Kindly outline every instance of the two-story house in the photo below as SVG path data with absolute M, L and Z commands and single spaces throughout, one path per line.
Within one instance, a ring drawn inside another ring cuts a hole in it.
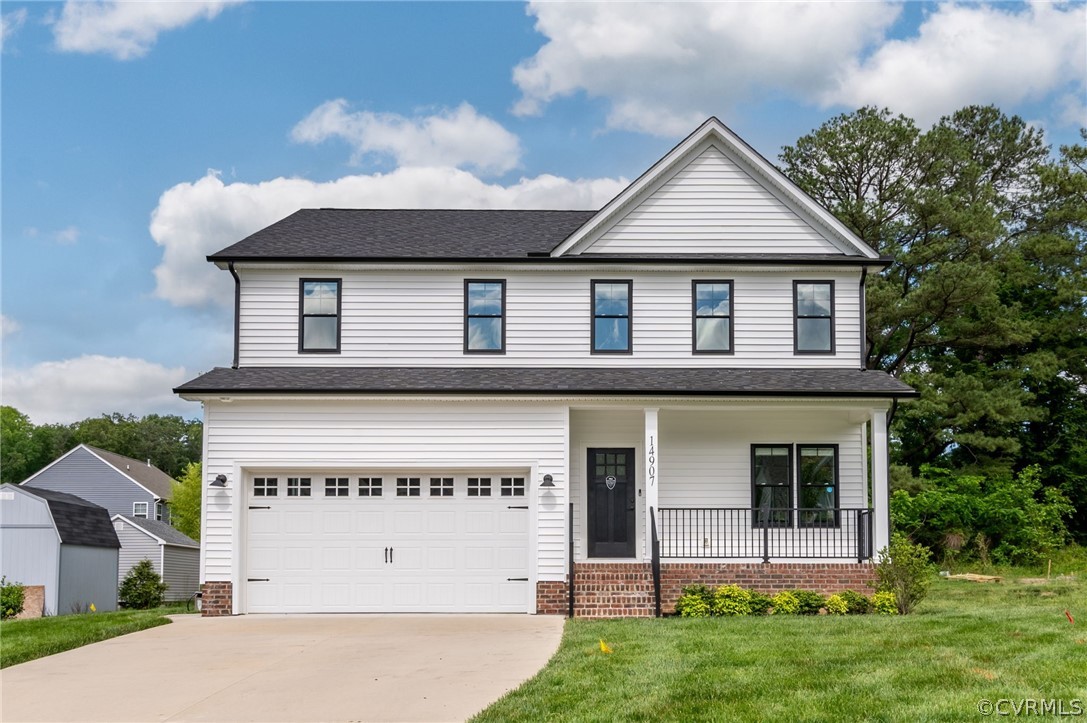
M 736 581 L 757 588 L 864 589 L 874 552 L 889 542 L 887 410 L 894 399 L 913 396 L 913 390 L 883 372 L 864 369 L 864 277 L 888 263 L 717 120 L 711 118 L 603 208 L 595 211 L 302 210 L 209 257 L 236 281 L 234 365 L 212 370 L 175 390 L 203 404 L 205 490 L 201 574 L 206 614 L 339 611 L 465 611 L 643 615 L 671 607 L 683 583 Z

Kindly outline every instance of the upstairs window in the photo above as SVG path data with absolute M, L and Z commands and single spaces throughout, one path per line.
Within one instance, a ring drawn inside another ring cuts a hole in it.
M 299 353 L 338 353 L 340 349 L 341 279 L 300 279 L 299 324 Z
M 146 519 L 148 515 L 148 502 L 133 502 L 133 517 Z
M 732 353 L 733 343 L 732 312 L 732 281 L 694 281 L 693 286 L 693 352 L 698 353 L 710 353 L 725 354 Z
M 796 353 L 834 354 L 834 321 L 833 317 L 834 297 L 834 286 L 832 281 L 794 281 L 794 307 L 795 313 L 794 336 Z
M 631 315 L 632 281 L 599 281 L 593 280 L 591 284 L 592 304 L 592 353 L 632 353 L 631 335 Z
M 465 280 L 465 290 L 464 353 L 491 353 L 500 354 L 505 352 L 504 336 L 505 328 L 505 280 Z

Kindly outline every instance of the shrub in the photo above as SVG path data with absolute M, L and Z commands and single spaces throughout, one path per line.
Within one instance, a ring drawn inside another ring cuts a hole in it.
M 878 581 L 876 587 L 877 591 L 894 593 L 900 614 L 909 614 L 920 600 L 925 597 L 931 580 L 930 551 L 924 546 L 911 543 L 907 537 L 901 533 L 895 533 L 892 537 L 890 546 L 879 551 L 878 561 L 875 569 Z
M 849 611 L 849 606 L 845 599 L 839 594 L 832 594 L 826 598 L 824 607 L 829 615 L 846 615 Z
M 737 585 L 726 585 L 718 588 L 714 594 L 711 610 L 715 616 L 745 616 L 751 614 L 751 593 Z
M 792 592 L 799 604 L 799 614 L 804 615 L 817 615 L 819 611 L 825 604 L 825 598 L 820 594 L 816 592 L 807 590 L 794 590 Z
M 782 591 L 772 597 L 773 610 L 773 614 L 782 615 L 795 615 L 800 613 L 800 603 L 796 596 L 791 592 L 787 591 Z
M 711 607 L 701 595 L 693 594 L 683 594 L 678 599 L 675 606 L 676 613 L 682 617 L 709 617 L 711 613 Z
M 750 599 L 749 604 L 752 615 L 768 615 L 773 605 L 772 597 L 760 592 L 754 591 L 750 591 Z
M 162 581 L 161 577 L 154 569 L 150 560 L 145 559 L 134 565 L 126 575 L 121 584 L 118 593 L 118 601 L 121 606 L 134 609 L 144 609 L 156 607 L 162 605 L 168 585 Z
M 871 606 L 872 612 L 881 615 L 894 615 L 899 613 L 899 606 L 894 593 L 886 591 L 875 593 L 871 599 Z
M 9 619 L 18 615 L 23 611 L 25 598 L 25 588 L 22 584 L 14 582 L 8 582 L 5 577 L 0 577 L 0 619 Z
M 851 590 L 846 590 L 838 595 L 846 602 L 848 609 L 848 614 L 865 614 L 869 612 L 871 608 L 871 603 L 868 597 L 858 592 Z

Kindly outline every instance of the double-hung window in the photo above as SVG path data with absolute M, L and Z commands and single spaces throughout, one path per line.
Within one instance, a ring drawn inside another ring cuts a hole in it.
M 693 349 L 694 353 L 728 354 L 733 352 L 732 301 L 732 281 L 694 281 L 692 297 L 693 315 Z
M 591 284 L 592 306 L 592 324 L 591 333 L 592 353 L 632 353 L 632 282 L 628 280 L 620 281 L 593 280 Z
M 338 353 L 340 349 L 341 327 L 341 279 L 300 279 L 299 294 L 299 344 L 298 349 L 300 353 Z
M 792 445 L 752 445 L 753 525 L 759 527 L 787 527 L 792 525 Z
M 834 285 L 832 281 L 794 281 L 794 310 L 795 314 L 794 335 L 795 353 L 828 354 L 834 353 Z
M 839 499 L 838 490 L 838 453 L 837 445 L 797 445 L 798 465 L 798 491 L 799 525 L 809 527 L 834 527 L 838 525 L 837 512 Z
M 502 354 L 505 350 L 505 280 L 465 280 L 464 315 L 464 352 Z
M 148 502 L 133 502 L 133 517 L 146 519 L 148 516 Z

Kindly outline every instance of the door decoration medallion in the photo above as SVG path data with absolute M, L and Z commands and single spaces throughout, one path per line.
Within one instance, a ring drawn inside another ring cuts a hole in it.
M 605 483 L 608 490 L 614 490 L 616 485 L 617 481 L 616 477 L 610 475 L 605 478 Z

